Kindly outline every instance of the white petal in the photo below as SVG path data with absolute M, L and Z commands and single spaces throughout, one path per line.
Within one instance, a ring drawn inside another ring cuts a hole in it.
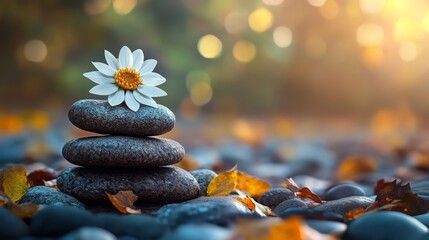
M 138 71 L 142 66 L 144 58 L 144 54 L 142 50 L 141 49 L 137 49 L 132 53 L 133 57 L 133 64 L 132 68 Z
M 90 93 L 95 95 L 99 95 L 103 96 L 112 94 L 117 91 L 119 87 L 115 84 L 100 84 L 102 85 L 98 85 L 90 89 Z
M 112 94 L 108 96 L 108 101 L 111 106 L 116 106 L 120 104 L 124 101 L 125 97 L 125 93 L 123 89 L 119 89 L 119 90 Z
M 114 78 L 110 77 L 108 77 L 102 74 L 98 71 L 93 71 L 91 72 L 87 72 L 82 75 L 94 82 L 98 84 L 115 83 Z
M 156 66 L 157 65 L 157 61 L 153 59 L 149 59 L 144 61 L 142 66 L 140 70 L 140 73 L 145 73 L 152 72 Z
M 150 97 L 144 96 L 137 91 L 134 91 L 133 94 L 135 99 L 139 102 L 144 105 L 150 106 L 156 108 L 158 108 L 158 104 Z
M 150 86 L 140 85 L 137 90 L 142 94 L 149 97 L 159 97 L 166 96 L 167 94 L 166 92 L 161 89 L 157 87 Z
M 133 64 L 133 56 L 131 50 L 126 46 L 125 46 L 121 48 L 119 55 L 119 67 L 122 68 L 131 68 Z
M 105 51 L 105 57 L 106 61 L 110 67 L 116 71 L 119 69 L 119 65 L 118 61 L 114 56 L 113 54 L 106 50 Z
M 98 70 L 103 74 L 107 76 L 113 76 L 116 71 L 108 65 L 100 62 L 92 62 L 92 63 L 95 67 Z
M 131 91 L 127 90 L 125 96 L 125 102 L 128 107 L 133 111 L 135 112 L 138 111 L 138 110 L 140 106 L 139 102 L 137 102 L 133 95 L 133 91 Z
M 149 72 L 151 73 L 147 73 L 141 74 L 141 76 L 143 79 L 143 83 L 144 85 L 153 86 L 157 86 L 165 82 L 166 80 L 164 77 L 157 73 Z

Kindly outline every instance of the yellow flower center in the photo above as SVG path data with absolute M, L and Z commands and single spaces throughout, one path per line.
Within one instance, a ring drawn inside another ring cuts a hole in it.
M 134 69 L 130 68 L 121 68 L 114 74 L 114 78 L 117 85 L 121 88 L 127 90 L 136 90 L 142 82 L 142 78 L 141 80 L 139 73 Z

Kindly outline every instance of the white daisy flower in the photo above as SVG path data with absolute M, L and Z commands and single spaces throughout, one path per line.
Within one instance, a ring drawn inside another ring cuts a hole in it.
M 108 96 L 108 101 L 111 106 L 116 106 L 125 101 L 126 105 L 133 111 L 138 111 L 141 104 L 157 108 L 158 106 L 153 97 L 167 96 L 167 93 L 156 86 L 160 85 L 166 81 L 164 77 L 157 73 L 152 72 L 158 62 L 153 59 L 144 60 L 144 55 L 142 50 L 138 49 L 133 52 L 125 45 L 120 51 L 118 60 L 109 51 L 105 50 L 105 57 L 107 64 L 99 62 L 91 62 L 98 71 L 87 72 L 83 74 L 85 77 L 98 84 L 98 85 L 92 88 L 89 92 L 95 95 Z

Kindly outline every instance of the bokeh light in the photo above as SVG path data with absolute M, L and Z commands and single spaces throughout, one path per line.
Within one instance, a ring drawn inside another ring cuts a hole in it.
M 250 28 L 256 32 L 263 32 L 271 28 L 273 20 L 273 15 L 268 9 L 261 7 L 252 12 L 248 17 L 248 21 Z
M 383 9 L 385 5 L 385 0 L 360 0 L 360 8 L 362 11 L 363 12 L 369 14 L 375 14 L 380 13 Z
M 212 98 L 213 92 L 210 83 L 203 81 L 199 81 L 192 85 L 190 93 L 190 97 L 193 104 L 200 106 L 207 104 Z
M 43 61 L 47 57 L 48 51 L 46 44 L 43 41 L 39 40 L 30 40 L 25 44 L 24 49 L 24 55 L 27 60 L 32 62 L 36 62 L 38 63 Z
M 356 39 L 358 44 L 362 46 L 373 46 L 380 45 L 383 43 L 384 39 L 384 32 L 382 27 L 376 24 L 362 24 L 357 28 L 356 33 Z
M 327 0 L 308 0 L 308 3 L 312 6 L 316 7 L 320 7 L 324 5 L 326 1 Z
M 222 49 L 222 42 L 215 36 L 211 34 L 210 34 L 203 36 L 198 42 L 198 50 L 201 55 L 206 58 L 215 58 L 220 56 Z
M 121 15 L 125 15 L 131 12 L 135 7 L 137 3 L 137 0 L 113 0 L 113 8 L 115 11 L 117 13 Z
M 412 61 L 417 57 L 417 48 L 415 43 L 410 41 L 405 41 L 400 44 L 399 53 L 399 55 L 402 60 L 407 62 Z
M 245 15 L 237 11 L 232 11 L 234 12 L 231 12 L 225 17 L 224 22 L 225 29 L 230 33 L 232 34 L 236 34 L 241 33 L 245 30 L 247 26 L 246 17 Z
M 268 5 L 275 6 L 277 6 L 283 3 L 285 1 L 283 0 L 263 0 L 264 3 Z
M 84 2 L 84 9 L 86 13 L 90 15 L 94 15 L 99 14 L 105 11 L 109 6 L 111 2 L 110 0 L 89 0 Z
M 199 84 L 197 83 L 204 82 L 210 84 L 211 80 L 209 74 L 203 71 L 199 70 L 196 70 L 189 72 L 186 77 L 186 86 L 189 92 L 190 91 L 191 91 L 194 85 Z
M 234 58 L 240 62 L 246 63 L 251 61 L 255 58 L 256 52 L 256 46 L 252 43 L 251 42 L 242 40 L 243 41 L 240 41 L 236 42 L 233 48 L 233 56 L 236 57 Z
M 326 0 L 322 6 L 320 6 L 319 10 L 320 14 L 323 18 L 328 19 L 328 20 L 336 18 L 340 11 L 339 6 L 336 0 Z
M 279 47 L 284 48 L 289 46 L 292 42 L 292 32 L 289 28 L 282 26 L 276 28 L 273 33 L 273 39 L 275 44 Z

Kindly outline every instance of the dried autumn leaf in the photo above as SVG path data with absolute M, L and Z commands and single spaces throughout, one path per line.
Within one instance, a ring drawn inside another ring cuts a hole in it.
M 378 162 L 374 158 L 366 156 L 349 156 L 341 161 L 340 165 L 337 167 L 335 175 L 337 180 L 340 181 L 352 180 L 356 180 L 363 175 L 371 173 L 378 169 Z
M 45 181 L 47 181 L 52 180 L 58 177 L 58 173 L 52 169 L 48 168 L 42 168 L 44 169 L 40 169 L 30 172 L 27 177 L 27 180 L 31 187 L 32 186 L 47 186 L 45 185 Z
M 256 207 L 256 206 L 252 200 L 248 197 L 235 197 L 234 199 L 240 202 L 248 208 L 249 210 L 254 211 L 255 211 Z
M 268 234 L 262 239 L 267 240 L 272 240 L 285 239 L 285 236 L 287 236 L 287 239 L 294 240 L 305 240 L 304 225 L 305 227 L 304 222 L 302 218 L 297 216 L 294 216 L 280 222 L 272 225 L 269 230 Z
M 361 207 L 360 208 L 356 208 L 348 211 L 344 216 L 345 219 L 351 221 L 367 213 L 366 209 Z
M 247 174 L 243 172 L 237 172 L 237 182 L 236 189 L 241 190 L 246 192 L 253 198 L 258 198 L 264 193 L 271 188 L 270 184 L 265 181 Z
M 27 183 L 26 170 L 24 166 L 11 166 L 5 168 L 0 171 L 0 191 L 4 192 L 8 196 L 11 201 L 16 202 L 20 200 L 22 196 L 26 193 L 30 185 Z
M 140 214 L 141 210 L 136 208 L 133 203 L 139 198 L 131 191 L 119 191 L 118 193 L 114 195 L 110 194 L 107 192 L 105 192 L 111 202 L 117 210 L 124 214 Z
M 237 183 L 237 166 L 236 164 L 233 168 L 225 172 L 219 174 L 212 179 L 209 184 L 207 188 L 207 195 L 210 196 L 226 196 L 230 194 L 235 188 Z
M 285 182 L 283 183 L 283 187 L 284 187 L 294 192 L 297 197 L 305 199 L 310 199 L 315 202 L 318 203 L 322 203 L 322 201 L 320 197 L 309 189 L 308 187 L 304 187 L 300 188 L 295 182 L 292 178 L 287 178 Z
M 283 183 L 283 187 L 288 189 L 292 191 L 293 192 L 298 192 L 300 188 L 292 178 L 286 178 L 285 182 Z
M 238 194 L 241 197 L 238 197 L 234 198 L 246 206 L 249 210 L 254 211 L 260 215 L 261 216 L 276 216 L 269 207 L 261 204 L 256 201 L 251 197 L 250 197 L 245 193 L 239 190 L 235 190 Z

